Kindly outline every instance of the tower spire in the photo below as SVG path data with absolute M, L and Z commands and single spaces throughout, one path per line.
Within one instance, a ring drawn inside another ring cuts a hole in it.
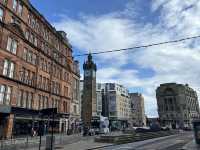
M 92 62 L 92 56 L 91 51 L 88 55 L 88 61 L 91 62 Z

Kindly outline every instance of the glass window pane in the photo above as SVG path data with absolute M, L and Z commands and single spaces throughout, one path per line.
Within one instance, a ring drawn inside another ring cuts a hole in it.
M 24 48 L 23 57 L 24 60 L 27 60 L 27 50 L 28 49 Z
M 17 41 L 13 40 L 12 45 L 12 51 L 10 51 L 14 54 L 16 54 L 17 46 Z
M 16 12 L 17 6 L 17 1 L 15 0 L 13 0 L 13 8 Z
M 7 76 L 8 72 L 9 62 L 6 58 L 4 61 L 3 75 Z
M 17 106 L 20 107 L 22 106 L 22 97 L 23 99 L 22 94 L 22 90 L 20 90 L 18 96 L 17 102 Z
M 27 92 L 24 92 L 23 95 L 23 107 L 26 108 L 27 104 Z
M 22 15 L 23 7 L 21 3 L 19 3 L 18 8 L 18 12 L 21 16 Z
M 0 104 L 3 104 L 5 92 L 5 85 L 1 85 L 0 88 Z
M 10 51 L 11 50 L 11 46 L 12 40 L 9 36 L 7 43 L 7 50 Z
M 9 77 L 12 78 L 13 78 L 14 74 L 14 63 L 11 62 L 10 64 Z
M 3 10 L 4 9 L 0 8 L 0 21 L 4 20 L 3 19 Z
M 25 37 L 28 41 L 29 37 L 29 32 L 27 30 L 25 33 Z
M 5 100 L 5 104 L 8 105 L 10 105 L 11 93 L 11 87 L 9 86 L 7 86 L 6 96 Z

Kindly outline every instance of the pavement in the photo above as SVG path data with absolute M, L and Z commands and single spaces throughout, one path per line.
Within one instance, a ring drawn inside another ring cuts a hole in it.
M 26 138 L 21 138 L 6 140 L 2 141 L 1 139 L 0 143 L 0 150 L 23 150 L 38 150 L 39 146 L 39 137 L 28 137 Z M 56 145 L 65 145 L 78 142 L 79 141 L 83 139 L 83 138 L 80 134 L 68 135 L 64 134 L 58 135 L 59 134 L 55 135 L 55 141 Z M 44 148 L 46 141 L 46 136 L 43 136 L 41 140 L 41 147 Z
M 55 150 L 59 149 L 60 150 L 200 150 L 200 149 L 195 143 L 193 140 L 193 133 L 191 132 L 183 132 L 178 134 L 164 137 L 137 142 L 130 143 L 126 144 L 116 145 L 108 143 L 98 143 L 94 141 L 94 137 L 83 137 L 79 135 L 63 136 L 62 139 L 57 136 L 56 145 L 56 149 Z M 38 150 L 38 139 L 36 139 L 32 141 L 34 146 L 29 146 L 23 150 Z M 45 141 L 42 141 L 42 145 L 41 150 L 45 150 Z M 21 148 L 17 149 L 10 149 L 13 150 L 22 150 Z M 121 134 L 119 133 L 112 133 L 115 134 Z

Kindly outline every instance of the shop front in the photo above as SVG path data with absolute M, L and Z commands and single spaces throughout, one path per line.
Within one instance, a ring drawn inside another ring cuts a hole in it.
M 0 105 L 0 139 L 3 139 L 8 138 L 12 135 L 10 133 L 12 132 L 12 128 L 10 128 L 10 123 L 9 125 L 10 121 L 11 117 L 12 117 L 11 112 L 11 108 L 8 106 L 4 105 Z

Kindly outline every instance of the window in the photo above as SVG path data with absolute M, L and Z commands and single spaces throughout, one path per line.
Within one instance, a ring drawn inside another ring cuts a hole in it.
M 22 3 L 17 0 L 13 0 L 13 9 L 15 12 L 16 10 L 18 14 L 22 16 L 23 8 L 23 7 Z
M 33 42 L 33 34 L 31 32 L 29 36 L 29 40 L 32 44 Z
M 39 101 L 39 109 L 43 109 L 43 105 L 42 96 L 40 95 L 38 95 Z
M 40 70 L 41 68 L 43 70 L 44 58 L 40 58 L 40 64 L 39 62 L 40 66 Z
M 31 85 L 34 86 L 36 85 L 34 85 L 36 77 L 36 73 L 34 72 L 30 73 L 32 74 L 31 79 Z
M 18 107 L 22 107 L 22 103 L 23 95 L 23 90 L 19 90 L 18 98 L 17 101 L 17 105 Z
M 16 54 L 17 46 L 17 41 L 9 37 L 7 43 L 7 50 L 14 54 Z
M 77 114 L 77 108 L 75 104 L 74 107 L 74 113 Z
M 30 51 L 28 51 L 27 56 L 27 62 L 32 62 L 32 52 Z
M 7 59 L 6 58 L 4 62 L 3 75 L 9 77 L 9 78 L 13 78 L 14 74 L 14 70 L 15 66 L 14 68 L 14 63 L 11 61 Z
M 13 8 L 16 12 L 17 8 L 17 0 L 13 0 Z
M 34 37 L 34 45 L 37 46 L 37 42 L 38 44 L 37 40 L 37 39 L 38 38 Z
M 9 86 L 5 85 L 0 85 L 0 104 L 9 105 L 10 105 L 11 97 L 11 89 L 13 89 Z
M 69 87 L 64 87 L 64 94 L 67 98 L 69 94 L 67 93 L 69 93 L 68 88 Z
M 24 60 L 27 60 L 27 52 L 28 52 L 27 48 L 24 48 L 23 57 Z
M 23 93 L 23 97 L 22 101 L 23 101 L 22 107 L 25 108 L 27 107 L 27 103 L 28 101 L 27 100 L 28 96 L 28 92 L 24 91 Z
M 37 57 L 35 54 L 32 54 L 32 64 L 35 65 L 36 65 L 36 61 Z
M 37 58 L 35 54 L 31 51 L 26 48 L 24 48 L 23 57 L 24 60 L 34 65 L 36 64 L 36 60 Z
M 43 77 L 42 85 L 42 89 L 46 90 L 45 89 L 46 85 L 46 79 L 47 78 Z
M 63 103 L 64 107 L 64 112 L 67 112 L 68 108 L 68 103 L 67 102 L 63 102 L 64 104 Z
M 49 88 L 50 80 L 48 78 L 47 81 L 46 89 L 48 92 Z
M 42 75 L 40 75 L 39 78 L 38 87 L 41 88 L 43 87 L 41 85 L 42 81 Z
M 43 104 L 44 108 L 48 108 L 48 97 L 44 96 L 43 97 Z
M 34 93 L 29 93 L 28 96 L 27 104 L 27 108 L 31 109 L 32 108 L 33 94 Z
M 29 31 L 26 31 L 25 33 L 25 37 L 28 41 L 29 37 Z
M 28 70 L 25 70 L 24 75 L 24 83 L 28 84 L 29 80 L 28 81 L 29 74 Z
M 20 15 L 21 16 L 22 16 L 23 8 L 22 4 L 19 2 L 18 8 L 18 12 Z
M 0 21 L 3 21 L 3 10 L 4 9 L 0 8 Z

